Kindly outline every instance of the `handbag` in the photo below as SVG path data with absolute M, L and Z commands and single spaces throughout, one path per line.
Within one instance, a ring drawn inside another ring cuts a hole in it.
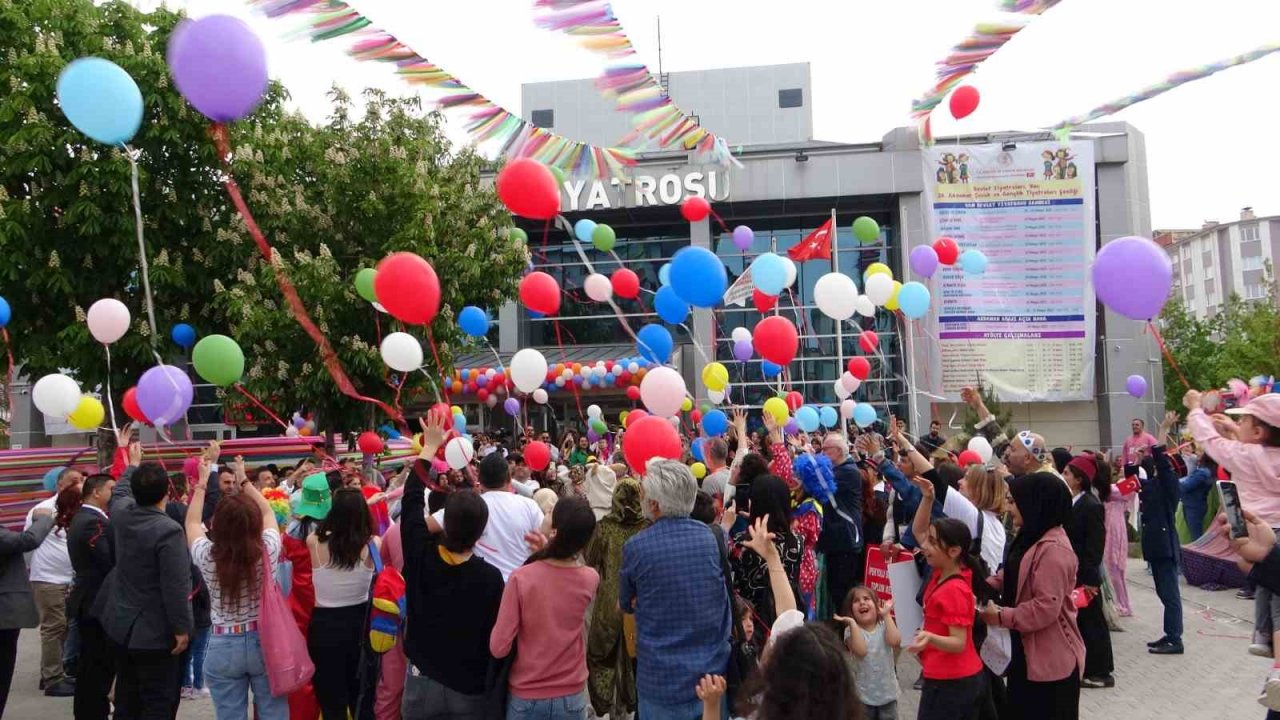
M 267 551 L 264 544 L 262 555 L 262 583 L 259 619 L 259 637 L 271 692 L 274 697 L 282 697 L 304 686 L 312 678 L 315 668 L 308 651 L 306 640 L 296 622 L 288 603 L 276 582 L 269 564 Z

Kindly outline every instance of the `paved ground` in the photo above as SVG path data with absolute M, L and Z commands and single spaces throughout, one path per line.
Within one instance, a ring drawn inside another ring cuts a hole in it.
M 1243 720 L 1264 718 L 1266 712 L 1255 699 L 1270 662 L 1245 653 L 1252 626 L 1252 603 L 1235 599 L 1232 591 L 1210 592 L 1183 586 L 1186 655 L 1180 656 L 1149 656 L 1144 643 L 1161 637 L 1161 608 L 1143 562 L 1131 559 L 1128 581 L 1136 616 L 1124 620 L 1125 632 L 1112 634 L 1117 668 L 1117 687 L 1110 690 L 1082 690 L 1082 718 L 1101 720 L 1208 720 L 1220 718 Z M 46 698 L 37 692 L 39 643 L 36 631 L 24 631 L 20 637 L 18 663 L 5 717 L 19 720 L 71 717 L 71 700 Z M 904 658 L 901 670 L 904 686 L 899 716 L 907 720 L 915 716 L 918 694 L 909 689 L 919 670 L 914 660 Z M 212 704 L 207 700 L 184 700 L 178 717 L 184 720 L 213 720 Z

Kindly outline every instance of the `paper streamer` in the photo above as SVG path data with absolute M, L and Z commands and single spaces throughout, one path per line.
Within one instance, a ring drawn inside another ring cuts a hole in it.
M 1280 43 L 1269 43 L 1248 52 L 1204 65 L 1175 72 L 1158 83 L 1151 85 L 1131 94 L 1096 107 L 1085 113 L 1068 118 L 1048 128 L 1056 132 L 1069 132 L 1073 128 L 1105 116 L 1111 115 L 1136 104 L 1163 94 L 1184 84 L 1208 77 L 1224 70 L 1253 62 L 1280 51 Z
M 456 77 L 416 52 L 393 35 L 374 26 L 370 20 L 346 3 L 338 0 L 247 0 L 268 16 L 306 15 L 308 24 L 300 31 L 314 42 L 347 37 L 354 41 L 347 53 L 356 60 L 391 63 L 396 66 L 396 73 L 408 83 L 451 92 L 436 101 L 443 109 L 470 108 L 470 114 L 464 128 L 475 142 L 497 141 L 502 143 L 501 154 L 513 157 L 529 157 L 573 176 L 588 176 L 601 179 L 625 176 L 624 168 L 635 165 L 635 151 L 621 147 L 604 148 L 572 140 L 526 121 L 467 86 Z

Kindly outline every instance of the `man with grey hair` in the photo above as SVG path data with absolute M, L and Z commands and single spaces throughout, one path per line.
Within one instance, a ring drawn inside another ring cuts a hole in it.
M 834 496 L 829 498 L 819 498 L 823 511 L 823 523 L 816 549 L 824 555 L 827 569 L 827 586 L 831 608 L 842 608 L 846 593 L 862 582 L 864 573 L 862 528 L 863 488 L 863 476 L 849 450 L 848 442 L 843 433 L 831 432 L 822 440 L 822 452 L 831 462 L 836 486 Z
M 727 500 L 726 495 L 729 484 L 730 471 L 727 466 L 728 456 L 728 445 L 724 439 L 718 437 L 704 441 L 703 447 L 708 473 L 702 480 L 702 490 L 708 493 L 722 507 Z
M 680 462 L 655 458 L 649 462 L 642 483 L 642 503 L 653 524 L 625 542 L 619 580 L 619 603 L 624 612 L 635 614 L 639 716 L 649 720 L 701 718 L 702 704 L 694 691 L 702 675 L 725 673 L 729 660 L 731 623 L 730 602 L 718 545 L 708 526 L 690 518 L 698 488 L 690 470 Z

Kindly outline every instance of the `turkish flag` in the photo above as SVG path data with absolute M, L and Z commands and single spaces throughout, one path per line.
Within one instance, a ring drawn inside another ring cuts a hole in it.
M 831 256 L 831 237 L 834 231 L 833 221 L 829 219 L 820 227 L 809 234 L 798 244 L 787 251 L 788 257 L 794 261 L 801 262 L 813 259 L 820 259 L 829 260 Z

